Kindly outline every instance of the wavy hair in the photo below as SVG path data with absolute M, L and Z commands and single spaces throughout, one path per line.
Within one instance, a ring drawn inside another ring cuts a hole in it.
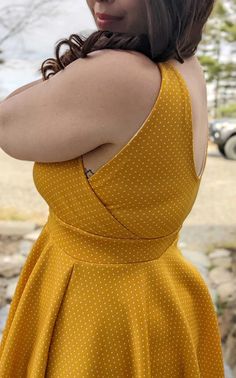
M 75 60 L 81 58 L 85 58 L 90 52 L 105 49 L 114 49 L 131 50 L 141 52 L 155 62 L 162 62 L 171 59 L 175 59 L 184 64 L 184 60 L 194 55 L 201 40 L 204 27 L 214 7 L 215 0 L 140 0 L 145 2 L 147 14 L 148 30 L 148 34 L 131 35 L 131 34 L 106 30 L 99 30 L 92 33 L 87 38 L 82 34 L 71 34 L 68 39 L 62 39 L 58 41 L 55 47 L 55 54 L 56 58 L 49 58 L 43 61 L 39 70 L 45 80 L 54 75 Z M 61 45 L 70 46 L 61 57 L 59 56 Z

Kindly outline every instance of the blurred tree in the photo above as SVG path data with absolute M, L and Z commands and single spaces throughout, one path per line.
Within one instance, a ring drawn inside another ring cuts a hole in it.
M 222 106 L 220 106 L 217 111 L 217 117 L 222 118 L 226 117 L 233 118 L 231 117 L 236 118 L 236 102 L 234 105 L 233 103 L 228 105 Z
M 212 14 L 205 28 L 202 41 L 199 47 L 199 59 L 204 69 L 208 83 L 212 83 L 214 87 L 214 98 L 213 113 L 215 118 L 219 114 L 218 107 L 230 101 L 236 101 L 236 23 L 236 0 L 217 0 Z M 228 62 L 224 58 L 223 53 L 228 47 L 230 51 Z
M 32 0 L 26 1 L 20 4 L 11 2 L 11 4 L 4 6 L 0 9 L 0 54 L 3 52 L 1 47 L 5 41 L 13 37 L 17 34 L 21 32 L 31 25 L 34 26 L 37 22 L 41 22 L 43 18 L 51 17 L 57 13 L 56 5 L 59 5 L 59 0 Z

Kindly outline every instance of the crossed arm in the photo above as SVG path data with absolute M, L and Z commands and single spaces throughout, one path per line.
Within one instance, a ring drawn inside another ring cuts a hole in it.
M 15 96 L 15 95 L 20 93 L 31 87 L 40 83 L 45 80 L 41 79 L 37 79 L 39 80 L 36 80 L 20 87 L 15 90 L 2 101 L 0 102 L 4 102 L 5 101 L 9 98 Z
M 130 121 L 130 116 L 135 116 L 138 109 L 143 106 L 143 98 L 140 94 L 145 79 L 139 72 L 142 58 L 123 52 L 108 49 L 89 54 L 88 58 L 74 61 L 48 80 L 37 80 L 18 89 L 0 103 L 0 147 L 9 155 L 17 159 L 44 162 L 56 162 L 69 160 L 82 155 L 106 143 L 113 143 Z M 140 91 L 137 91 L 137 84 L 139 84 Z
M 45 80 L 43 79 L 39 79 L 24 85 L 18 88 L 8 95 L 5 99 L 0 102 L 0 104 L 6 101 L 10 98 L 22 92 L 23 92 L 31 87 L 32 87 L 38 84 L 43 82 Z M 2 133 L 3 129 L 3 118 L 1 116 L 1 110 L 0 112 L 0 149 L 1 147 L 1 142 L 3 139 Z

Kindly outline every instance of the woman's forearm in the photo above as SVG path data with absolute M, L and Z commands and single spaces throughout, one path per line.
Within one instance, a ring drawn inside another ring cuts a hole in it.
M 0 149 L 6 150 L 4 148 L 4 121 L 3 112 L 1 106 L 2 103 L 11 97 L 12 97 L 28 89 L 33 86 L 43 82 L 44 81 L 46 81 L 43 79 L 38 79 L 19 88 L 18 88 L 9 95 L 2 101 L 0 101 Z
M 2 101 L 4 101 L 11 97 L 20 93 L 27 89 L 44 81 L 43 79 L 39 79 L 35 81 L 34 81 L 23 86 L 19 88 L 18 88 L 9 95 Z

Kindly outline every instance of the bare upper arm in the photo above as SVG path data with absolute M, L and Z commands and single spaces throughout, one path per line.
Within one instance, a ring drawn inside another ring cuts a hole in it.
M 0 104 L 1 120 L 1 148 L 12 157 L 22 160 L 53 162 L 69 160 L 86 153 L 105 143 L 112 143 L 118 131 L 122 133 L 122 129 L 129 120 L 130 115 L 139 104 L 135 103 L 134 99 L 138 100 L 137 87 L 132 85 L 137 76 L 129 62 L 135 62 L 138 58 L 122 51 L 108 50 L 101 50 L 100 52 L 90 53 L 87 58 L 74 61 L 63 70 L 46 80 L 8 99 Z M 129 110 L 122 113 L 121 109 Z
M 5 101 L 11 97 L 15 96 L 15 95 L 20 93 L 33 86 L 37 85 L 45 80 L 41 79 L 43 78 L 39 79 L 24 85 L 18 88 L 9 94 L 3 101 Z

